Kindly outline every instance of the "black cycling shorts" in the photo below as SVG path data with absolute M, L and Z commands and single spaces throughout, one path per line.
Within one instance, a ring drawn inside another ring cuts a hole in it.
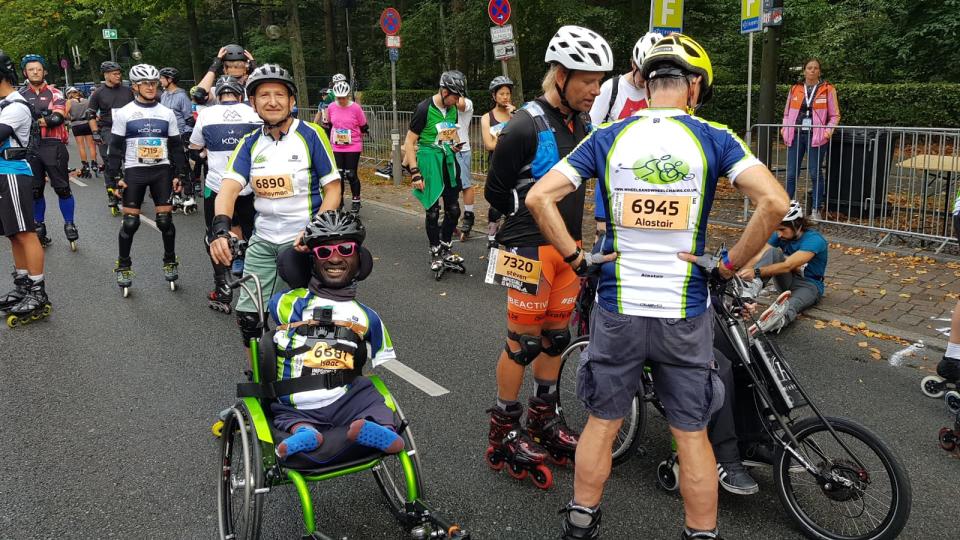
M 86 136 L 91 136 L 92 132 L 88 123 L 84 123 L 80 124 L 72 125 L 71 130 L 75 137 Z
M 357 170 L 358 168 L 361 152 L 336 152 L 335 150 L 334 155 L 336 165 L 338 169 L 351 170 Z
M 254 221 L 256 212 L 254 206 L 254 194 L 238 196 L 235 202 L 234 209 L 234 214 L 232 220 L 232 225 L 240 227 L 245 240 L 249 240 L 253 233 Z M 215 213 L 215 200 L 218 193 L 211 190 L 209 196 L 204 197 L 204 218 L 208 233 L 209 232 Z
M 66 145 L 58 140 L 48 139 L 42 139 L 37 149 L 39 155 L 29 160 L 33 173 L 34 184 L 39 184 L 40 189 L 48 176 L 51 184 L 54 188 L 69 188 L 68 164 L 69 156 Z
M 124 170 L 124 181 L 127 186 L 123 191 L 122 201 L 125 208 L 140 208 L 145 198 L 148 186 L 155 206 L 172 205 L 173 184 L 172 166 L 168 165 L 153 165 L 155 166 L 131 167 Z
M 35 231 L 32 192 L 33 177 L 24 175 L 0 174 L 0 235 L 10 237 L 20 233 Z

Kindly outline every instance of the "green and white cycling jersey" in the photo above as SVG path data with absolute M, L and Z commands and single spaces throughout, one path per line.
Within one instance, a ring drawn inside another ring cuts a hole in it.
M 606 309 L 616 313 L 657 318 L 689 318 L 704 313 L 710 304 L 706 273 L 701 269 L 676 257 L 679 252 L 704 253 L 707 223 L 719 177 L 725 176 L 733 183 L 744 170 L 761 164 L 738 137 L 723 125 L 708 122 L 677 109 L 645 109 L 622 121 L 600 126 L 554 168 L 578 187 L 584 179 L 597 177 L 608 228 L 603 243 L 603 251 L 620 253 L 616 260 L 603 265 L 596 300 Z

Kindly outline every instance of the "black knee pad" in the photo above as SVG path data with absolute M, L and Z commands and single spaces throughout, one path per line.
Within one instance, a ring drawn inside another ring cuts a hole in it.
M 63 187 L 58 187 L 54 188 L 56 195 L 61 199 L 67 199 L 72 196 L 72 192 L 70 186 L 65 186 Z
M 157 228 L 163 233 L 174 229 L 172 217 L 172 212 L 162 212 L 156 214 L 156 222 Z
M 140 225 L 140 216 L 137 214 L 123 214 L 122 226 L 121 231 L 128 236 L 133 236 L 138 229 Z
M 508 337 L 513 340 L 517 341 L 520 345 L 520 350 L 515 352 L 510 349 L 509 343 L 505 344 L 505 349 L 509 358 L 521 366 L 529 365 L 538 356 L 542 350 L 541 337 L 533 335 L 519 334 L 508 330 Z
M 461 211 L 459 204 L 455 203 L 445 205 L 444 212 L 444 220 L 451 220 L 452 222 L 456 222 L 460 219 Z
M 343 174 L 345 179 L 352 183 L 357 180 L 357 174 L 356 170 L 352 169 L 344 169 Z
M 960 359 L 951 358 L 944 356 L 937 366 L 937 374 L 945 379 L 949 381 L 960 381 Z
M 571 334 L 568 328 L 564 328 L 562 329 L 555 329 L 549 330 L 545 328 L 542 332 L 542 336 L 548 339 L 551 343 L 548 347 L 544 347 L 542 352 L 550 356 L 559 356 L 567 347 L 571 340 Z
M 263 328 L 261 325 L 260 318 L 257 313 L 251 312 L 237 311 L 237 323 L 240 328 L 243 340 L 244 346 L 248 345 L 250 339 L 259 339 L 263 333 Z
M 488 210 L 488 221 L 492 223 L 498 221 L 502 217 L 502 213 L 491 206 Z
M 428 209 L 427 209 L 425 214 L 428 221 L 437 222 L 440 216 L 440 211 L 439 206 L 435 205 Z

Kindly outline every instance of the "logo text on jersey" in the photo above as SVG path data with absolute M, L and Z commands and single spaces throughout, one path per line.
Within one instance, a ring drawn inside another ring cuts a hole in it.
M 691 180 L 696 176 L 690 172 L 690 166 L 683 161 L 668 154 L 659 157 L 649 156 L 634 161 L 633 167 L 621 167 L 625 169 L 632 170 L 636 179 L 651 184 L 669 184 L 685 180 Z

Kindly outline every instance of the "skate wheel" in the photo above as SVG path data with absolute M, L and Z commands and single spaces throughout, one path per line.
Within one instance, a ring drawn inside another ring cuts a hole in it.
M 672 493 L 678 489 L 678 467 L 676 464 L 670 465 L 667 460 L 665 460 L 660 462 L 657 469 L 657 483 L 660 488 Z
M 169 286 L 171 291 L 175 291 L 177 290 L 177 286 L 175 281 L 169 281 Z
M 537 466 L 534 470 L 530 472 L 530 479 L 537 488 L 545 490 L 550 488 L 553 483 L 553 478 L 552 471 L 545 465 L 542 464 Z
M 212 425 L 211 430 L 214 436 L 218 438 L 222 437 L 222 431 L 224 423 L 222 420 L 218 420 Z
M 505 464 L 496 453 L 495 449 L 491 446 L 486 450 L 485 457 L 487 463 L 490 468 L 496 471 L 500 471 L 504 468 Z
M 557 466 L 562 467 L 566 466 L 572 462 L 568 456 L 556 456 L 552 454 L 549 454 L 549 458 L 550 462 Z
M 71 251 L 76 252 L 77 250 L 78 244 L 77 246 L 77 241 L 71 241 L 70 243 L 70 247 Z
M 520 468 L 518 465 L 512 463 L 506 468 L 510 476 L 516 479 L 521 480 L 525 479 L 528 475 L 527 469 Z
M 949 452 L 954 450 L 956 447 L 956 438 L 951 428 L 944 427 L 940 429 L 938 436 L 940 447 L 944 450 Z
M 460 274 L 465 274 L 466 270 L 464 269 L 466 268 L 461 266 L 456 269 L 456 272 Z
M 925 396 L 932 398 L 938 398 L 943 397 L 945 392 L 942 384 L 944 380 L 943 378 L 937 375 L 930 375 L 923 378 L 920 383 L 921 390 Z
M 128 287 L 121 287 L 122 295 L 123 298 L 128 298 L 130 294 L 130 288 Z
M 9 315 L 6 319 L 6 323 L 8 327 L 12 329 L 13 328 L 17 327 L 19 325 L 19 321 L 17 316 L 15 315 Z
M 45 317 L 49 316 L 52 312 L 52 307 L 50 304 L 46 304 L 48 305 L 45 305 L 42 311 L 42 316 Z
M 945 399 L 946 405 L 952 414 L 960 413 L 960 392 L 952 390 L 946 393 L 944 399 Z

